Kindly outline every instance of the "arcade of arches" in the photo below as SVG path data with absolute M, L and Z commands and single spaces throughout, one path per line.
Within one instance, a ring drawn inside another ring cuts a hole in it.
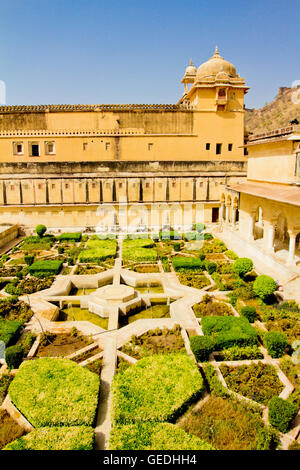
M 239 218 L 239 234 L 244 240 L 254 244 L 262 251 L 266 254 L 274 257 L 279 261 L 291 266 L 300 265 L 300 207 L 295 205 L 282 203 L 272 200 L 242 193 L 235 193 L 231 190 L 223 194 L 221 200 L 221 218 L 225 223 L 234 227 Z

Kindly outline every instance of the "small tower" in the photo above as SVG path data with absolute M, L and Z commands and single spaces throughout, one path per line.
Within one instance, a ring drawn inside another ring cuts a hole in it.
M 188 93 L 188 84 L 190 84 L 194 83 L 196 76 L 197 70 L 192 61 L 192 58 L 190 62 L 190 63 L 187 67 L 183 78 L 180 82 L 184 84 L 184 95 Z

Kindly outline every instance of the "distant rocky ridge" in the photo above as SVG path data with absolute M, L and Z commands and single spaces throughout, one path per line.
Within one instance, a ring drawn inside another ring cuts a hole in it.
M 291 88 L 292 87 L 280 87 L 277 96 L 270 103 L 266 103 L 262 108 L 245 109 L 245 128 L 247 132 L 255 134 L 283 127 L 290 125 L 290 122 L 297 118 L 300 124 L 300 84 L 299 86 Z M 299 104 L 295 104 L 292 99 L 293 96 L 298 98 Z

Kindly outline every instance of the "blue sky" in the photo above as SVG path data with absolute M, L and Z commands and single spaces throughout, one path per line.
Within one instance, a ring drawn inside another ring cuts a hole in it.
M 184 90 L 180 81 L 191 57 L 197 67 L 211 56 L 217 43 L 221 55 L 234 64 L 251 89 L 246 96 L 246 107 L 261 107 L 276 95 L 279 86 L 290 86 L 294 80 L 300 80 L 299 44 L 300 2 L 292 0 L 288 3 L 276 0 L 233 0 L 229 2 L 205 0 L 50 0 L 1 0 L 0 27 L 0 79 L 5 81 L 7 89 L 6 104 L 91 103 L 176 103 Z

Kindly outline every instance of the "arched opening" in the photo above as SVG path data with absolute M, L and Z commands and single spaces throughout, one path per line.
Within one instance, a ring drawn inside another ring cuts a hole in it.
M 255 240 L 262 239 L 263 237 L 264 231 L 263 212 L 262 207 L 260 206 L 258 207 L 257 207 L 254 218 L 254 238 Z
M 278 217 L 275 224 L 275 228 L 274 247 L 275 252 L 279 252 L 283 251 L 288 250 L 289 246 L 289 239 L 288 228 L 287 220 L 284 214 L 280 213 Z

